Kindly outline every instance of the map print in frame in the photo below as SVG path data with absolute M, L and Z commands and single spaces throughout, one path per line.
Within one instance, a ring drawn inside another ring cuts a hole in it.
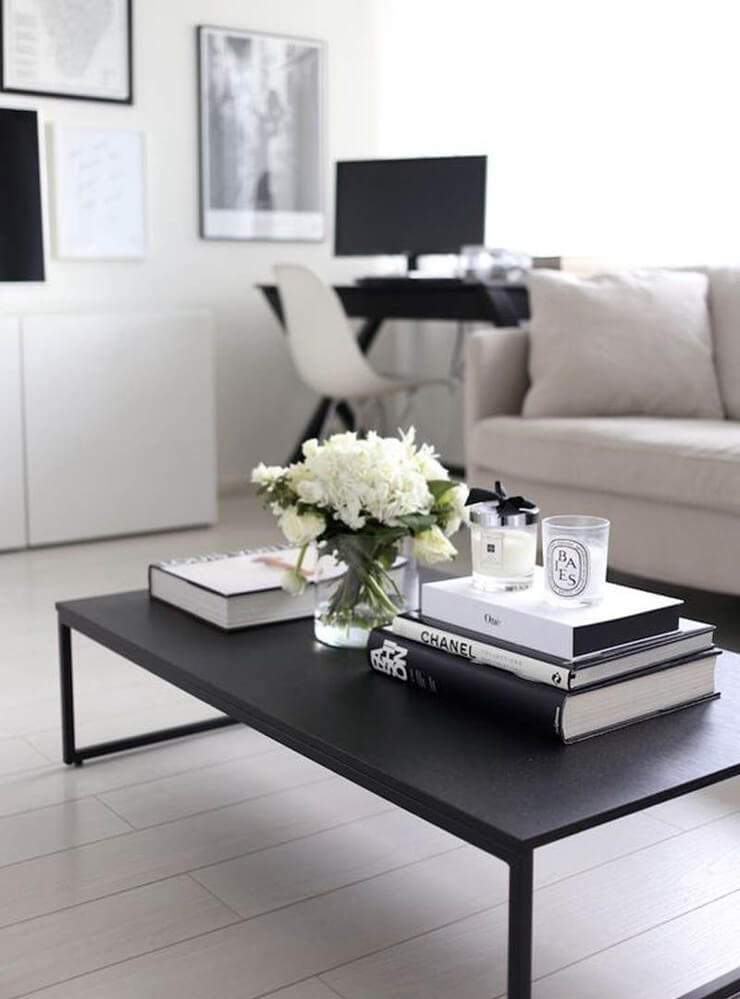
M 0 25 L 2 36 L 0 55 L 2 89 L 11 92 L 125 103 L 132 103 L 132 0 L 0 0 Z

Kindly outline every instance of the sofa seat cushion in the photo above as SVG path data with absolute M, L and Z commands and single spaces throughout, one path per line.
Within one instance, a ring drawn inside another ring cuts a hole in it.
M 553 418 L 529 419 L 513 416 L 500 416 L 482 420 L 473 427 L 469 450 L 476 465 L 499 473 L 543 482 L 740 514 L 740 422 L 691 420 L 650 417 Z

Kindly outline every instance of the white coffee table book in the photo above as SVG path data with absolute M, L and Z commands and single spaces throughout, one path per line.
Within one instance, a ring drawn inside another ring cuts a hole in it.
M 537 566 L 532 587 L 528 590 L 487 592 L 473 588 L 471 576 L 422 584 L 421 615 L 475 632 L 567 659 L 659 634 L 677 631 L 679 624 L 679 610 L 683 602 L 678 599 L 612 583 L 607 584 L 603 601 L 595 605 L 566 608 L 553 606 L 546 601 L 543 569 Z

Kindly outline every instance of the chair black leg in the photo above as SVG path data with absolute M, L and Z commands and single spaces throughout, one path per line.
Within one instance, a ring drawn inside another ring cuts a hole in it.
M 355 416 L 351 408 L 345 400 L 339 400 L 336 405 L 336 412 L 348 430 L 352 430 L 356 429 L 356 425 Z
M 532 958 L 533 877 L 533 850 L 528 850 L 509 861 L 510 870 L 509 881 L 509 905 L 507 991 L 508 999 L 531 999 Z

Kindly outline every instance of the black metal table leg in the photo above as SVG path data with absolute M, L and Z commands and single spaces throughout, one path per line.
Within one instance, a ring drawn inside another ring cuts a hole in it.
M 529 849 L 509 860 L 509 891 L 508 959 L 507 978 L 507 991 L 508 999 L 531 999 L 532 958 L 533 877 L 533 851 Z
M 89 745 L 81 748 L 76 747 L 71 629 L 60 619 L 58 623 L 62 738 L 62 755 L 64 763 L 81 766 L 84 760 L 133 749 L 165 741 L 241 723 L 227 716 L 223 716 L 138 734 L 133 736 Z
M 58 627 L 60 681 L 62 735 L 62 753 L 64 763 L 81 765 L 82 760 L 76 759 L 74 716 L 74 702 L 72 664 L 71 632 L 68 626 L 59 621 Z

